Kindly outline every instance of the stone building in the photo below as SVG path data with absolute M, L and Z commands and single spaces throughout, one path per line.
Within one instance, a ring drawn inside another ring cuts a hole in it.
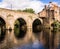
M 39 17 L 43 19 L 44 23 L 44 25 L 48 25 L 46 24 L 50 23 L 50 26 L 52 24 L 54 20 L 60 21 L 59 17 L 60 19 L 60 7 L 55 3 L 49 2 L 49 5 L 45 5 L 44 9 L 40 12 L 38 13 Z
M 60 22 L 60 7 L 56 4 L 51 2 L 49 3 L 49 5 L 45 5 L 45 6 L 42 11 L 37 14 L 39 15 L 39 18 L 43 19 L 43 24 L 46 28 L 52 28 L 51 25 L 54 21 L 57 21 Z M 51 35 L 54 35 L 55 36 L 54 45 L 56 47 L 57 45 L 59 45 L 59 42 L 58 41 L 59 41 L 59 36 L 60 36 L 60 33 L 59 32 L 56 32 L 56 34 L 53 32 L 48 33 Z M 50 39 L 52 39 L 53 40 L 53 36 L 50 36 L 51 37 Z M 50 41 L 50 44 L 51 44 L 50 46 L 52 45 L 51 41 Z M 53 49 L 52 47 L 51 49 Z M 53 33 L 54 33 L 54 34 Z M 55 34 L 55 35 L 54 34 Z

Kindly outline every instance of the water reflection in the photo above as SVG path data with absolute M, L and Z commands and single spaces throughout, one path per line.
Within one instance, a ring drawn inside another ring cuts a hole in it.
M 49 32 L 50 34 L 50 30 L 48 29 L 44 30 L 43 31 L 43 36 L 45 40 L 45 49 L 49 49 L 50 48 L 49 45 L 50 45 L 49 41 L 50 37 L 49 39 L 50 35 Z
M 43 42 L 42 44 L 39 40 L 35 40 L 33 43 L 29 43 L 25 45 L 17 47 L 9 48 L 12 49 L 44 49 L 44 47 Z
M 40 32 L 35 34 L 36 41 L 35 39 L 34 42 L 31 38 L 31 41 L 29 43 L 19 46 L 12 47 L 12 48 L 7 48 L 10 49 L 60 49 L 60 31 L 57 29 L 52 30 L 48 29 L 45 29 Z M 8 42 L 7 41 L 7 46 L 9 47 L 10 46 Z M 0 29 L 1 31 L 1 27 Z M 42 38 L 41 36 L 42 34 Z M 6 31 L 6 33 L 7 33 L 7 32 Z M 1 39 L 0 38 L 0 40 L 1 40 Z M 9 40 L 8 39 L 8 41 L 9 41 Z
M 38 33 L 36 37 L 35 35 L 36 38 L 37 39 L 33 41 L 31 40 L 32 41 L 28 43 L 23 45 L 11 48 L 9 49 L 60 49 L 60 45 L 59 41 L 60 43 L 59 39 L 60 31 L 59 30 L 55 30 L 45 29 L 41 32 L 40 31 L 40 35 L 42 32 L 42 38 L 41 40 L 39 35 L 38 37 Z

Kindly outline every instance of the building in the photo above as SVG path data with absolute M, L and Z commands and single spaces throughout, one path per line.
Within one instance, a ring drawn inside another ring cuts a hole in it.
M 42 11 L 38 13 L 39 17 L 43 19 L 44 23 L 44 26 L 46 24 L 47 26 L 47 23 L 50 23 L 50 26 L 56 19 L 56 21 L 60 21 L 59 17 L 60 19 L 60 7 L 55 3 L 49 2 L 49 5 L 45 5 L 45 6 Z

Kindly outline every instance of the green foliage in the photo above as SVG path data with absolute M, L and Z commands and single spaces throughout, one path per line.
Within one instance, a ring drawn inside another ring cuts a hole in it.
M 19 34 L 19 28 L 20 24 L 18 20 L 15 22 L 14 31 L 16 36 L 20 35 Z
M 18 20 L 17 21 L 16 19 L 15 24 L 19 25 L 20 24 Z
M 59 22 L 58 21 L 54 21 L 52 24 L 52 27 L 55 28 L 59 28 Z
M 59 23 L 59 29 L 60 27 L 60 21 Z
M 35 11 L 34 10 L 30 8 L 28 10 L 27 8 L 24 10 L 22 11 L 25 12 L 34 13 Z
M 35 11 L 31 8 L 27 8 L 23 10 L 16 10 L 19 12 L 26 12 L 31 13 L 35 13 Z

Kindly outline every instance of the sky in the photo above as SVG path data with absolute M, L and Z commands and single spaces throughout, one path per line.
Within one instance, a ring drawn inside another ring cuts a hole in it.
M 40 11 L 45 7 L 43 6 L 47 4 L 51 1 L 59 5 L 60 5 L 60 0 L 0 0 L 0 8 L 4 8 L 11 9 L 11 6 L 13 10 L 21 9 L 22 10 L 26 8 L 32 8 L 35 12 L 36 13 L 40 12 Z

